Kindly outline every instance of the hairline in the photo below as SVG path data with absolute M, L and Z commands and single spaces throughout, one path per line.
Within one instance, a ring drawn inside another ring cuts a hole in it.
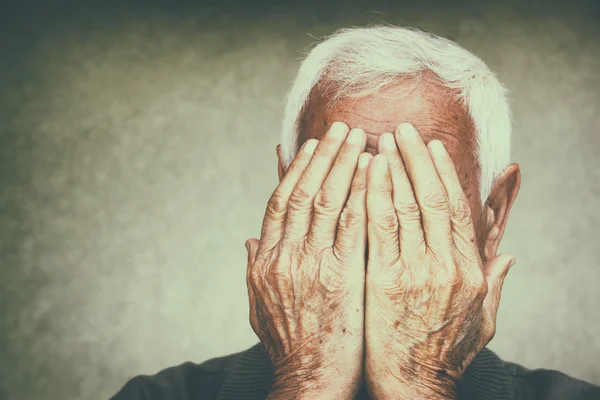
M 293 86 L 288 95 L 283 124 L 281 149 L 284 163 L 288 167 L 297 152 L 301 123 L 307 108 L 310 93 L 327 73 L 333 71 L 338 57 L 354 58 L 363 64 L 372 62 L 367 56 L 356 54 L 355 47 L 375 58 L 382 52 L 398 52 L 399 47 L 405 57 L 414 57 L 408 61 L 398 57 L 392 61 L 408 66 L 409 72 L 377 76 L 377 71 L 368 70 L 369 76 L 381 78 L 373 82 L 358 82 L 368 87 L 364 95 L 375 94 L 397 77 L 412 77 L 418 80 L 423 73 L 430 71 L 438 78 L 443 87 L 459 90 L 458 100 L 465 106 L 475 129 L 475 156 L 479 173 L 477 179 L 481 204 L 485 203 L 494 183 L 510 162 L 511 117 L 506 97 L 506 90 L 482 60 L 450 40 L 422 31 L 406 27 L 372 26 L 373 27 L 345 29 L 338 31 L 312 49 L 301 65 Z M 333 98 L 352 92 L 352 87 L 344 86 Z M 353 97 L 361 98 L 361 93 L 354 93 Z M 347 74 L 344 78 L 352 80 L 353 76 Z

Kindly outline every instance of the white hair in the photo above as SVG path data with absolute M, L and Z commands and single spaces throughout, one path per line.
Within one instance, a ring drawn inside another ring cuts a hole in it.
M 482 60 L 450 40 L 419 30 L 403 27 L 381 25 L 372 27 L 341 29 L 313 48 L 302 63 L 292 88 L 288 95 L 281 136 L 281 151 L 284 164 L 288 167 L 297 153 L 300 122 L 307 105 L 311 91 L 325 75 L 328 82 L 335 82 L 334 100 L 342 96 L 359 97 L 375 94 L 383 88 L 393 83 L 400 77 L 408 77 L 417 82 L 424 72 L 433 73 L 446 88 L 453 89 L 457 94 L 457 99 L 468 111 L 475 129 L 476 154 L 480 170 L 479 181 L 480 198 L 482 205 L 486 202 L 495 181 L 510 163 L 511 116 L 506 96 L 506 90 Z

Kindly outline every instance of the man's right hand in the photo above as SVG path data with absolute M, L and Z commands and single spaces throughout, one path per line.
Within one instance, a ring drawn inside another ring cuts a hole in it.
M 323 140 L 310 139 L 304 144 L 270 199 L 265 214 L 260 240 L 252 239 L 247 240 L 248 254 L 247 281 L 250 304 L 250 320 L 252 328 L 266 348 L 274 368 L 274 380 L 268 399 L 320 399 L 353 399 L 362 381 L 364 306 L 365 254 L 367 221 L 366 210 L 366 173 L 371 156 L 364 152 L 366 139 L 363 131 L 354 128 L 348 135 L 348 126 L 338 122 L 333 124 Z

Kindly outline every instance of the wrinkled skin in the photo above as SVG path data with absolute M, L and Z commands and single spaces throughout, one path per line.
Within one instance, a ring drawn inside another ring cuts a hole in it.
M 366 223 L 366 167 L 371 157 L 367 152 L 362 155 L 362 168 L 357 168 L 360 155 L 365 146 L 365 133 L 355 129 L 344 142 L 349 130 L 345 124 L 339 123 L 332 126 L 330 134 L 319 142 L 312 158 L 307 148 L 317 140 L 308 141 L 298 155 L 270 199 L 266 212 L 260 242 L 250 239 L 247 281 L 249 290 L 251 325 L 266 348 L 274 367 L 275 377 L 269 398 L 308 398 L 312 399 L 353 398 L 362 382 L 364 353 L 363 348 Z
M 470 209 L 451 158 L 440 141 L 434 140 L 427 146 L 411 124 L 401 124 L 396 131 L 395 139 L 389 132 L 380 137 L 379 152 L 369 170 L 367 202 L 369 250 L 366 281 L 365 358 L 367 387 L 372 398 L 380 399 L 455 398 L 457 382 L 470 362 L 493 337 L 501 287 L 514 257 L 507 254 L 492 258 L 484 265 L 479 254 Z
M 493 338 L 501 286 L 514 256 L 496 253 L 521 181 L 518 164 L 511 164 L 497 180 L 485 205 L 479 203 L 474 151 L 468 136 L 470 127 L 461 106 L 446 100 L 453 97 L 425 84 L 426 90 L 411 94 L 400 101 L 390 102 L 389 98 L 401 98 L 394 88 L 370 99 L 341 101 L 331 108 L 320 107 L 318 96 L 312 96 L 302 126 L 302 142 L 321 140 L 316 152 L 330 161 L 315 161 L 320 167 L 306 167 L 308 160 L 301 150 L 287 171 L 279 159 L 280 185 L 269 202 L 260 241 L 249 239 L 248 281 L 252 326 L 268 351 L 275 368 L 275 378 L 269 398 L 319 398 L 351 399 L 359 397 L 358 388 L 364 383 L 371 399 L 455 398 L 456 384 L 473 358 Z M 367 142 L 349 158 L 342 150 L 337 157 L 325 148 L 346 148 L 326 134 L 337 119 L 364 130 Z M 380 155 L 370 161 L 367 169 L 356 168 L 352 191 L 348 188 L 360 151 Z M 409 120 L 420 131 L 411 137 L 409 126 L 397 124 Z M 328 165 L 346 165 L 345 173 L 329 171 Z M 386 137 L 392 139 L 393 146 L 385 146 Z M 443 141 L 442 152 L 434 151 Z

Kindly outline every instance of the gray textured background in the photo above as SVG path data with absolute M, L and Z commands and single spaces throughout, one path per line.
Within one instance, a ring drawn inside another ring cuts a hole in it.
M 514 160 L 522 165 L 523 183 L 501 250 L 516 253 L 519 262 L 506 279 L 497 335 L 490 347 L 505 358 L 534 367 L 552 368 L 600 384 L 600 345 L 598 209 L 600 194 L 600 29 L 593 25 L 600 15 L 591 0 L 567 7 L 506 7 L 441 6 L 429 1 L 420 6 L 349 6 L 347 1 L 324 8 L 303 3 L 283 8 L 270 7 L 211 9 L 181 5 L 167 8 L 154 1 L 143 7 L 68 5 L 30 9 L 28 3 L 0 13 L 0 344 L 0 399 L 107 399 L 135 374 L 148 373 L 189 360 L 196 361 L 244 349 L 257 341 L 248 323 L 245 283 L 245 238 L 258 236 L 266 202 L 277 181 L 275 152 L 285 97 L 304 51 L 314 40 L 340 27 L 380 22 L 401 23 L 430 30 L 455 40 L 484 59 L 510 89 L 514 118 Z

